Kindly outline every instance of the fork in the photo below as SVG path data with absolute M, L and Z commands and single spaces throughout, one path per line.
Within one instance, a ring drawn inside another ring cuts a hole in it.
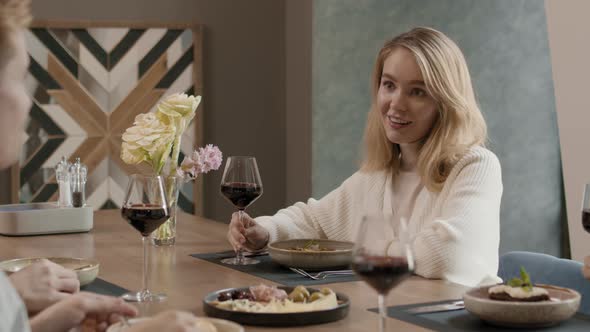
M 308 277 L 314 280 L 322 280 L 329 276 L 334 275 L 351 275 L 353 274 L 352 270 L 346 270 L 326 271 L 322 271 L 318 273 L 314 274 L 311 274 L 302 269 L 294 268 L 290 268 L 292 271 L 297 273 L 303 276 Z

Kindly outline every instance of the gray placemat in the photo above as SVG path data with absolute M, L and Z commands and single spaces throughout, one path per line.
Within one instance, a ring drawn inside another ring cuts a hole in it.
M 93 282 L 80 288 L 83 291 L 91 292 L 104 295 L 108 295 L 118 297 L 122 295 L 128 291 L 128 290 L 99 278 L 96 278 Z
M 216 253 L 193 254 L 190 256 L 201 259 L 236 270 L 253 275 L 287 286 L 293 286 L 302 285 L 307 286 L 354 281 L 358 280 L 355 275 L 343 276 L 329 276 L 322 280 L 314 280 L 300 275 L 272 261 L 270 256 L 266 255 L 253 257 L 261 262 L 254 265 L 247 265 L 241 266 L 224 264 L 219 261 L 225 258 L 235 257 L 234 251 L 225 251 Z
M 463 309 L 459 310 L 433 313 L 413 314 L 407 312 L 407 309 L 429 305 L 451 303 L 458 300 L 450 300 L 418 304 L 388 307 L 387 312 L 389 317 L 400 320 L 432 330 L 444 332 L 458 332 L 471 331 L 476 332 L 521 331 L 534 331 L 553 332 L 560 331 L 575 332 L 590 331 L 590 316 L 588 316 L 578 313 L 568 320 L 554 326 L 540 329 L 512 329 L 492 326 L 484 322 L 474 315 Z M 372 308 L 368 311 L 378 312 L 377 308 Z

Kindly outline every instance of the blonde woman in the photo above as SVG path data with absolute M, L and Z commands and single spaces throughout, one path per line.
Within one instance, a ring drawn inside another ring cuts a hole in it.
M 417 28 L 400 35 L 387 42 L 377 55 L 372 82 L 372 106 L 369 113 L 365 133 L 365 158 L 361 169 L 320 200 L 310 199 L 279 211 L 273 216 L 246 218 L 241 222 L 233 215 L 228 233 L 228 239 L 234 248 L 242 247 L 248 250 L 260 249 L 270 242 L 290 238 L 327 238 L 339 240 L 354 240 L 356 227 L 363 215 L 376 213 L 391 214 L 397 223 L 403 218 L 407 221 L 416 262 L 415 273 L 427 278 L 439 278 L 466 285 L 494 282 L 497 278 L 499 239 L 499 214 L 502 191 L 501 168 L 497 157 L 483 146 L 486 140 L 486 125 L 477 104 L 466 62 L 462 53 L 455 43 L 442 33 L 431 28 Z

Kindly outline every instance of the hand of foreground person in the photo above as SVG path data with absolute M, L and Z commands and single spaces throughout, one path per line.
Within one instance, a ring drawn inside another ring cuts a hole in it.
M 55 303 L 79 291 L 80 285 L 76 273 L 48 260 L 44 259 L 28 266 L 10 275 L 9 279 L 17 291 L 24 303 L 30 315 L 35 314 Z
M 105 331 L 109 325 L 116 323 L 121 321 L 121 316 L 126 316 L 133 317 L 137 315 L 137 309 L 133 306 L 125 302 L 120 298 L 85 292 L 79 292 L 64 299 L 56 303 L 42 311 L 30 320 L 31 328 L 32 332 L 60 332 L 69 331 L 72 329 L 80 330 Z
M 227 235 L 228 240 L 234 249 L 234 250 L 238 250 L 239 248 L 243 248 L 249 251 L 255 251 L 263 248 L 267 245 L 269 238 L 269 232 L 248 215 L 245 212 L 241 221 L 238 212 L 234 212 L 232 217 Z
M 584 277 L 590 281 L 590 255 L 584 258 L 584 265 L 582 269 L 582 270 Z

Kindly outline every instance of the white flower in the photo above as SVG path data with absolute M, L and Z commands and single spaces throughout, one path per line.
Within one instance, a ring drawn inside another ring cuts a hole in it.
M 123 161 L 129 164 L 137 164 L 144 161 L 150 162 L 156 173 L 159 173 L 165 162 L 170 152 L 174 138 L 175 130 L 173 126 L 164 123 L 152 113 L 139 114 L 135 119 L 134 125 L 126 130 L 122 137 L 123 140 L 121 153 L 121 157 Z
M 195 115 L 196 110 L 201 100 L 201 96 L 189 96 L 185 94 L 180 94 L 176 93 L 167 97 L 158 104 L 156 115 L 161 121 L 169 125 L 173 125 L 177 131 L 177 135 L 182 134 Z

